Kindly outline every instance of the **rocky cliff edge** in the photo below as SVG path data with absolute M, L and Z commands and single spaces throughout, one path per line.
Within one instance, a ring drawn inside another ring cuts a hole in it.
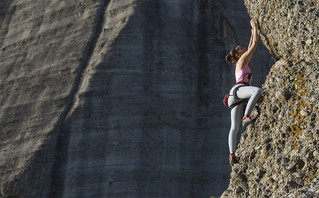
M 314 0 L 304 1 L 271 1 L 244 0 L 250 16 L 259 22 L 261 39 L 273 57 L 277 61 L 270 71 L 262 88 L 265 90 L 262 98 L 258 104 L 261 110 L 259 118 L 255 123 L 248 127 L 242 135 L 237 151 L 241 162 L 232 167 L 231 180 L 228 188 L 221 197 L 319 197 L 319 184 L 318 180 L 319 170 L 319 127 L 318 108 L 319 91 L 317 88 L 319 84 L 319 65 L 318 30 L 319 2 Z

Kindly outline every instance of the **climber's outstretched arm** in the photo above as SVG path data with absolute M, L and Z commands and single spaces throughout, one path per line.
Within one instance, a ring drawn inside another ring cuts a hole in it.
M 253 29 L 251 29 L 251 35 L 249 44 L 247 49 L 249 49 L 251 47 L 253 40 Z
M 248 64 L 252 56 L 252 55 L 256 48 L 258 44 L 258 40 L 259 38 L 257 29 L 255 21 L 252 19 L 250 22 L 252 28 L 252 32 L 250 42 L 248 48 L 248 50 L 241 56 L 236 65 L 240 65 L 238 66 L 243 67 Z

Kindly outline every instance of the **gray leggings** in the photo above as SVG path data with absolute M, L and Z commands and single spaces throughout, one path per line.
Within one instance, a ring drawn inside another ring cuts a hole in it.
M 239 99 L 237 99 L 232 95 L 234 95 L 233 91 L 236 89 L 234 88 L 230 91 L 230 95 L 228 100 L 228 104 L 230 105 L 235 103 L 242 99 L 246 99 L 249 98 L 245 111 L 244 115 L 250 115 L 255 105 L 260 97 L 262 92 L 260 88 L 252 86 L 243 86 L 238 88 L 236 93 Z M 229 134 L 228 141 L 230 153 L 235 151 L 236 148 L 237 134 L 239 130 L 241 122 L 243 115 L 242 116 L 243 108 L 243 103 L 237 105 L 231 109 L 231 126 Z

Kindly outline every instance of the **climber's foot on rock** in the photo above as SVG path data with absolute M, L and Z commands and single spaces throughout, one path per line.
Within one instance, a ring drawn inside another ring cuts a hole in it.
M 245 115 L 243 118 L 242 125 L 243 127 L 247 127 L 249 124 L 253 123 L 256 119 L 251 117 L 250 115 Z
M 229 160 L 230 165 L 232 166 L 237 163 L 239 162 L 239 160 L 237 156 L 236 156 L 234 152 L 232 152 L 229 156 L 228 160 Z

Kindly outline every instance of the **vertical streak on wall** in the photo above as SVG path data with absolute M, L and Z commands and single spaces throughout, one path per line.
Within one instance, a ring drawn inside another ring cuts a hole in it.
M 198 62 L 197 87 L 197 91 L 199 102 L 199 106 L 205 108 L 209 107 L 208 106 L 208 95 L 207 90 L 209 83 L 209 76 L 208 59 L 207 55 L 208 51 L 208 36 L 207 17 L 209 5 L 207 0 L 200 0 L 199 3 L 199 14 L 198 35 L 198 46 L 199 58 Z
M 156 145 L 158 140 L 155 136 L 155 132 L 151 129 L 154 124 L 153 116 L 157 113 L 159 120 L 161 116 L 157 109 L 160 102 L 161 92 L 158 80 L 161 76 L 161 69 L 157 61 L 159 58 L 159 50 L 161 47 L 159 36 L 160 38 L 162 26 L 160 26 L 161 22 L 160 10 L 163 3 L 156 1 L 149 1 L 142 6 L 141 12 L 143 16 L 142 20 L 143 27 L 142 32 L 143 52 L 144 58 L 141 64 L 141 69 L 143 72 L 143 87 L 145 96 L 145 105 L 140 106 L 143 111 L 143 126 L 141 129 L 141 140 L 139 140 L 140 151 L 139 152 L 139 159 L 138 170 L 136 176 L 137 180 L 136 181 L 137 186 L 136 193 L 137 197 L 143 197 L 146 189 L 151 189 L 152 179 L 152 171 L 156 171 L 160 172 L 157 162 L 162 159 L 158 158 L 157 152 L 158 148 L 152 152 L 147 152 L 147 150 L 153 148 L 151 145 Z M 138 178 L 144 178 L 142 180 Z
M 103 27 L 104 15 L 109 1 L 101 0 L 100 6 L 97 10 L 96 15 L 95 24 L 93 28 L 91 37 L 84 52 L 83 53 L 83 57 L 77 70 L 77 77 L 75 78 L 73 86 L 71 90 L 70 95 L 63 113 L 61 115 L 55 127 L 54 131 L 58 132 L 56 143 L 56 146 L 54 162 L 52 169 L 51 191 L 49 197 L 63 197 L 64 180 L 65 172 L 65 165 L 67 161 L 67 151 L 69 143 L 70 134 L 69 131 L 64 128 L 64 125 L 67 120 L 68 115 L 73 107 L 75 101 L 75 97 L 79 89 L 80 84 L 83 73 L 88 66 L 89 60 L 92 55 L 99 37 L 102 31 Z
M 195 114 L 196 122 L 196 130 L 192 133 L 193 149 L 191 157 L 191 166 L 193 170 L 191 190 L 191 196 L 195 197 L 199 195 L 199 190 L 205 189 L 206 184 L 209 183 L 207 177 L 210 177 L 205 173 L 208 167 L 206 167 L 207 157 L 207 152 L 202 152 L 207 150 L 207 132 L 210 130 L 207 128 L 209 120 L 207 116 L 209 104 L 209 95 L 208 91 L 210 78 L 209 73 L 209 66 L 208 53 L 209 47 L 208 36 L 209 38 L 208 22 L 209 4 L 207 0 L 201 0 L 197 2 L 198 4 L 198 13 L 197 36 L 197 60 L 195 65 L 197 73 L 196 92 L 197 102 Z

